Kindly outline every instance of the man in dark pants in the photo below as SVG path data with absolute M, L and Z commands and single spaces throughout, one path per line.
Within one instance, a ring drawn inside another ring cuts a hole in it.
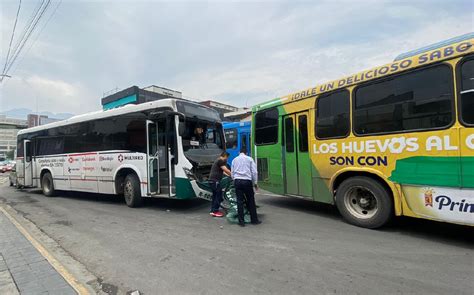
M 244 215 L 244 201 L 251 216 L 251 224 L 258 224 L 262 223 L 258 219 L 256 209 L 254 194 L 254 188 L 258 190 L 257 183 L 257 170 L 256 165 L 253 159 L 246 155 L 246 149 L 244 146 L 240 151 L 239 156 L 234 159 L 232 163 L 232 177 L 233 179 L 237 197 L 238 217 L 240 226 L 245 226 Z
M 223 201 L 222 194 L 222 188 L 220 184 L 222 178 L 224 173 L 228 176 L 231 176 L 231 171 L 227 167 L 227 161 L 230 154 L 226 152 L 222 152 L 221 154 L 212 165 L 210 174 L 209 179 L 212 189 L 213 194 L 212 199 L 211 210 L 210 215 L 214 217 L 222 217 L 225 215 L 219 210 L 222 199 Z

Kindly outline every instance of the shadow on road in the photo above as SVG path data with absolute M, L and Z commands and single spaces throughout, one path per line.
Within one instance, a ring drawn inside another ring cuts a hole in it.
M 185 200 L 161 198 L 146 198 L 143 207 L 148 209 L 167 210 L 172 210 L 177 212 L 182 211 L 189 211 L 200 210 L 209 206 L 209 202 L 201 199 L 195 199 Z M 68 191 L 58 191 L 54 198 L 65 198 L 80 201 L 94 202 L 106 204 L 117 204 L 122 206 L 126 206 L 124 199 L 122 197 L 115 195 L 82 192 Z M 42 195 L 42 190 L 32 190 L 28 192 L 37 195 Z
M 407 217 L 395 217 L 389 224 L 380 229 L 374 230 L 377 231 L 408 236 L 454 245 L 465 248 L 472 249 L 474 242 L 474 228 L 472 227 Z M 264 197 L 257 197 L 257 205 L 264 206 L 274 207 L 301 213 L 310 214 L 329 219 L 333 222 L 344 222 L 335 206 L 292 197 L 278 197 L 266 196 Z M 165 211 L 169 210 L 175 213 L 184 213 L 204 211 L 208 210 L 210 205 L 208 201 L 200 199 L 181 200 L 161 198 L 151 198 L 145 200 L 144 209 L 148 210 Z M 113 195 L 98 194 L 81 192 L 59 191 L 56 198 L 63 198 L 70 199 L 81 202 L 94 202 L 98 204 L 108 204 L 120 206 L 126 206 L 123 198 Z M 18 203 L 34 203 L 39 201 L 35 198 L 48 198 L 43 196 L 41 190 L 20 189 L 15 191 L 26 194 L 12 199 L 1 197 L 2 201 L 13 206 Z M 271 210 L 267 210 L 266 215 L 271 218 Z
M 379 231 L 399 234 L 455 245 L 466 248 L 472 249 L 474 242 L 474 228 L 467 226 L 440 222 L 422 219 L 405 217 L 394 217 L 392 221 L 381 229 L 375 229 L 375 231 Z M 269 197 L 271 198 L 259 199 L 258 203 L 262 205 L 268 205 L 304 213 L 312 214 L 334 220 L 334 222 L 344 222 L 336 207 L 328 204 L 318 203 L 313 201 L 290 197 Z
M 415 218 L 405 217 L 396 217 L 390 225 L 382 229 L 383 230 L 389 232 L 397 233 L 414 237 L 418 237 L 424 239 L 429 239 L 435 241 L 459 246 L 471 249 L 473 248 L 474 240 L 474 228 L 469 226 L 460 225 Z
M 334 206 L 327 204 L 314 202 L 314 201 L 291 197 L 270 197 L 262 199 L 257 197 L 257 205 L 268 205 L 295 211 L 318 215 L 319 216 L 328 218 L 333 219 L 340 222 L 341 218 L 337 210 Z

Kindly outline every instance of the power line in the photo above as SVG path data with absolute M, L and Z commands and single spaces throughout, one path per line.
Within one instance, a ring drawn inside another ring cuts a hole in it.
M 52 13 L 44 24 L 34 40 L 30 44 L 30 45 L 26 50 L 24 54 L 22 55 L 20 60 L 16 63 L 16 67 L 11 70 L 12 74 L 13 74 L 20 64 L 21 64 L 25 57 L 34 45 L 39 38 L 41 34 L 58 9 L 60 5 L 62 2 L 62 0 L 59 0 L 55 8 Z
M 7 54 L 4 67 L 2 73 L 2 75 L 6 73 L 5 72 L 8 62 L 11 49 L 12 44 L 14 37 L 15 32 L 17 23 L 20 10 L 21 6 L 21 0 L 19 0 L 19 4 L 18 7 L 14 24 L 11 37 Z
M 42 17 L 44 13 L 50 4 L 50 0 L 48 0 L 48 1 L 41 11 L 39 15 L 35 20 L 31 28 L 25 38 L 24 41 L 19 48 L 15 55 L 13 60 L 10 63 L 7 69 L 7 73 L 8 72 L 21 52 L 31 35 L 32 33 L 35 29 L 39 21 Z
M 12 55 L 12 56 L 16 55 L 16 53 L 20 45 L 23 41 L 35 18 L 37 17 L 38 13 L 43 5 L 45 0 L 42 0 L 36 7 L 34 10 L 25 26 L 23 31 L 19 39 L 15 45 Z M 11 59 L 8 59 L 6 67 L 5 65 L 5 69 L 3 72 L 4 76 L 7 73 L 8 61 L 12 62 L 11 61 Z M 1 82 L 5 79 L 3 75 L 1 78 L 0 76 L 0 82 Z
M 25 45 L 30 37 L 32 33 L 35 29 L 39 21 L 42 17 L 45 11 L 46 11 L 50 4 L 51 0 L 48 0 L 45 5 L 43 5 L 44 1 L 41 3 L 40 8 L 33 18 L 33 19 L 27 27 L 26 26 L 25 33 L 21 36 L 24 36 L 18 43 L 14 52 L 13 57 L 7 67 L 5 73 L 6 75 L 15 62 Z M 1 81 L 4 79 L 0 80 Z
M 32 24 L 34 19 L 36 18 L 40 10 L 43 5 L 45 0 L 41 0 L 43 1 L 39 2 L 39 5 L 37 5 L 26 24 L 26 25 L 22 33 L 20 38 L 16 44 L 14 49 L 13 51 L 15 54 L 20 45 L 24 39 Z

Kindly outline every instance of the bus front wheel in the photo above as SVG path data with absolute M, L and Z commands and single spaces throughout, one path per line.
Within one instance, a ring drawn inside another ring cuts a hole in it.
M 142 206 L 143 202 L 143 198 L 141 197 L 140 188 L 140 183 L 138 177 L 134 174 L 128 174 L 125 179 L 124 181 L 124 185 L 123 190 L 124 196 L 127 206 L 134 208 L 134 207 L 138 207 Z
M 379 228 L 388 222 L 392 216 L 393 208 L 393 201 L 387 189 L 379 182 L 371 178 L 363 176 L 359 176 L 346 179 L 341 184 L 337 190 L 336 195 L 336 204 L 339 211 L 345 220 L 351 224 L 362 227 L 369 228 Z
M 41 186 L 43 194 L 48 197 L 54 196 L 55 192 L 53 180 L 51 173 L 47 172 L 42 176 L 41 181 Z

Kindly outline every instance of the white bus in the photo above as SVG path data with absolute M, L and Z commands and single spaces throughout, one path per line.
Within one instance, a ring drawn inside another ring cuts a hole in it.
M 127 105 L 119 108 L 76 116 L 66 120 L 19 131 L 17 139 L 17 165 L 18 185 L 26 187 L 40 187 L 46 196 L 53 196 L 56 190 L 64 190 L 123 195 L 128 206 L 136 207 L 141 205 L 144 197 L 162 197 L 184 199 L 197 197 L 210 200 L 212 194 L 206 189 L 205 182 L 209 174 L 211 165 L 224 149 L 224 136 L 219 114 L 213 109 L 185 100 L 168 98 L 136 105 Z

